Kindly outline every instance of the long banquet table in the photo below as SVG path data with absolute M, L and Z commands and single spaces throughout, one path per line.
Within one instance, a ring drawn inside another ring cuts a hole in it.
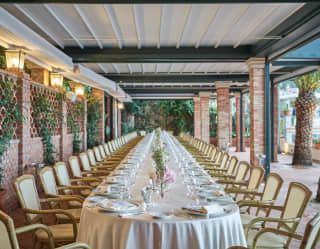
M 133 216 L 121 217 L 116 214 L 103 211 L 92 205 L 86 200 L 83 206 L 80 225 L 77 240 L 89 244 L 92 249 L 215 249 L 221 249 L 228 248 L 235 245 L 240 246 L 246 246 L 245 238 L 242 226 L 238 207 L 235 203 L 229 202 L 228 207 L 228 211 L 219 216 L 207 217 L 197 216 L 188 214 L 182 211 L 180 208 L 194 202 L 187 194 L 186 187 L 183 182 L 183 178 L 179 172 L 179 168 L 169 148 L 168 150 L 169 156 L 168 167 L 175 172 L 177 176 L 176 181 L 166 193 L 162 199 L 159 197 L 154 201 L 155 205 L 147 212 Z M 141 189 L 145 186 L 149 184 L 149 175 L 152 169 L 152 152 L 149 150 L 136 177 L 135 184 L 131 187 L 132 199 L 142 202 Z M 169 219 L 156 219 L 148 214 L 150 211 L 157 212 L 168 212 L 175 215 Z M 153 135 L 150 134 L 143 139 L 149 139 L 151 142 Z M 165 137 L 169 137 L 168 133 Z

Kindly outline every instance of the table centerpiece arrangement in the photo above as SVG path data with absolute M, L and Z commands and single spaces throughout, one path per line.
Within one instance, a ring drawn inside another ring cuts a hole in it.
M 155 136 L 153 149 L 153 153 L 152 157 L 154 161 L 155 171 L 155 175 L 154 173 L 153 179 L 156 183 L 160 185 L 160 193 L 162 199 L 164 197 L 164 193 L 169 184 L 173 184 L 175 181 L 175 173 L 167 167 L 168 157 L 168 155 L 165 150 L 166 146 L 166 144 L 162 141 L 161 136 L 161 129 L 157 128 L 155 132 Z

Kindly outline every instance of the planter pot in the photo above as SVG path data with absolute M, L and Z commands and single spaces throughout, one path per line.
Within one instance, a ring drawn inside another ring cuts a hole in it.
M 5 211 L 6 209 L 6 190 L 4 189 L 2 190 L 0 190 L 0 210 Z
M 290 116 L 291 113 L 290 110 L 286 110 L 288 111 L 284 111 L 284 115 L 286 116 Z
M 320 143 L 316 143 L 315 145 L 314 143 L 314 148 L 318 150 L 320 150 Z
M 81 154 L 79 153 L 72 153 L 72 156 L 77 156 L 77 157 Z

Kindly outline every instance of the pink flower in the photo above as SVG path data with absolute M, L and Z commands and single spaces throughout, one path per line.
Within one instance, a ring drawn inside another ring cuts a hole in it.
M 171 170 L 167 168 L 165 171 L 164 177 L 165 183 L 174 183 L 176 179 L 176 174 Z

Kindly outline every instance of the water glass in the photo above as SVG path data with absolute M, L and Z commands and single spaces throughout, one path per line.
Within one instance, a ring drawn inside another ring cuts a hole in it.
M 151 186 L 147 186 L 145 187 L 141 190 L 141 194 L 143 199 L 143 208 L 146 209 L 147 209 L 152 206 L 153 197 L 154 191 L 153 193 L 153 188 Z

